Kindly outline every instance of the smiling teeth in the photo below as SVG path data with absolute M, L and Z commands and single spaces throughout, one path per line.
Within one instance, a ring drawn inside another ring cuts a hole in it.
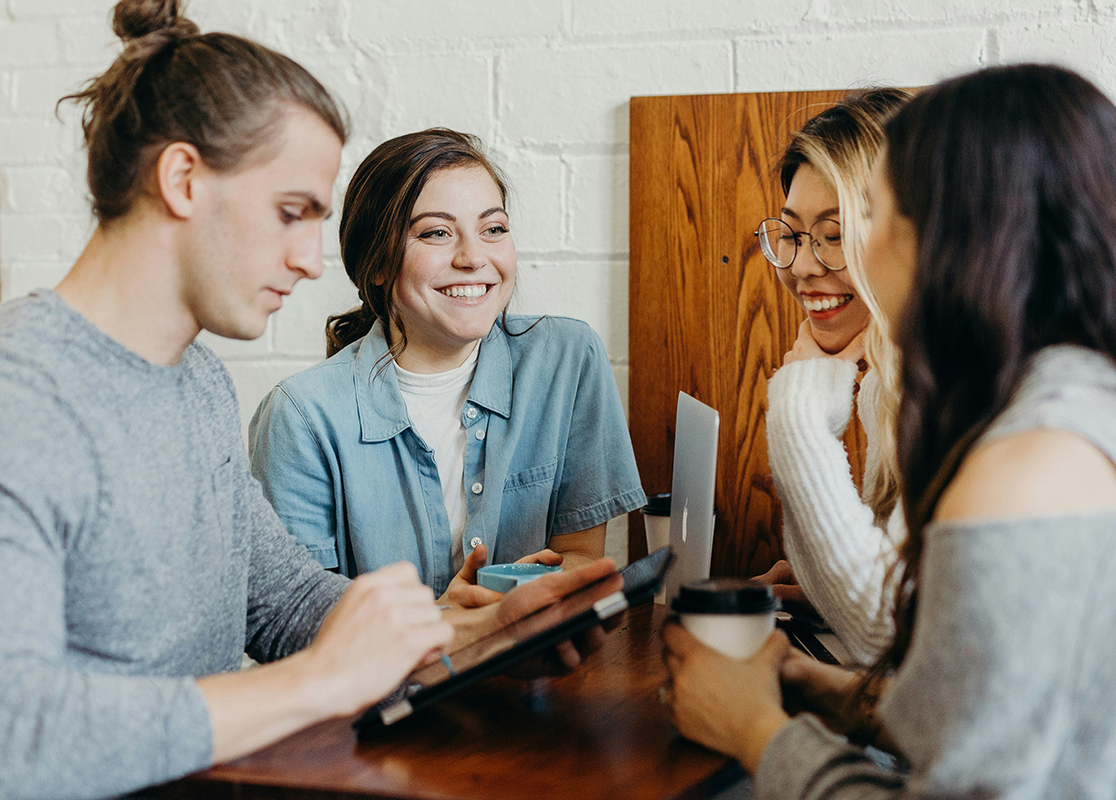
M 832 296 L 821 298 L 803 298 L 803 304 L 805 309 L 809 311 L 823 311 L 832 309 L 840 306 L 854 299 L 851 294 L 837 296 Z
M 448 287 L 440 290 L 442 293 L 452 297 L 475 298 L 482 296 L 487 292 L 487 285 L 479 284 L 475 285 L 468 285 Z

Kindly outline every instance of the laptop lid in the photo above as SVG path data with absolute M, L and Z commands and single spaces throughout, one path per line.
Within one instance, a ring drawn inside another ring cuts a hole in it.
M 665 601 L 669 604 L 677 594 L 679 586 L 687 582 L 709 577 L 714 527 L 714 500 L 719 424 L 719 412 L 681 391 L 677 405 L 670 522 L 670 545 L 676 557 L 675 565 L 666 578 Z

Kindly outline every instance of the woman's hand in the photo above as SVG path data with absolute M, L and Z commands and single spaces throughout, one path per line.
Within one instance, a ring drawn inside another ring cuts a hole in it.
M 462 568 L 451 581 L 446 591 L 437 603 L 444 605 L 454 605 L 466 608 L 476 608 L 497 602 L 503 598 L 504 594 L 477 585 L 477 570 L 485 565 L 487 560 L 487 547 L 482 544 L 474 548 L 466 557 Z M 549 549 L 546 549 L 520 559 L 516 563 L 537 563 L 549 566 L 560 566 L 563 562 L 563 556 Z
M 836 358 L 855 363 L 862 361 L 865 356 L 865 331 L 860 331 L 844 349 L 835 354 L 826 353 L 817 343 L 813 336 L 809 320 L 804 320 L 800 325 L 797 338 L 791 350 L 786 353 L 783 361 L 784 365 L 796 361 L 801 361 L 816 358 Z
M 669 675 L 666 696 L 671 707 L 673 722 L 682 734 L 706 746 L 737 758 L 747 771 L 754 774 L 767 741 L 790 719 L 783 709 L 779 678 L 781 665 L 788 655 L 790 644 L 781 632 L 775 631 L 756 655 L 746 660 L 732 659 L 704 645 L 678 624 L 670 623 L 663 629 L 664 655 Z
M 611 558 L 602 558 L 590 564 L 570 570 L 548 574 L 516 587 L 505 595 L 499 595 L 500 601 L 481 608 L 457 608 L 445 611 L 445 618 L 455 626 L 454 650 L 489 636 L 535 612 L 546 609 L 562 598 L 597 581 L 603 581 L 598 591 L 601 597 L 622 589 L 624 583 Z M 563 674 L 577 667 L 586 655 L 600 647 L 604 640 L 603 631 L 592 629 L 583 636 L 559 644 L 554 649 L 516 670 L 518 677 L 534 677 L 550 674 Z M 541 629 L 549 624 L 545 612 L 537 621 Z
M 885 749 L 892 749 L 882 732 L 874 709 L 880 691 L 871 689 L 866 693 L 861 690 L 865 676 L 858 671 L 822 663 L 799 651 L 793 650 L 782 664 L 781 675 L 786 709 L 792 714 L 802 711 L 814 714 L 830 729 L 861 744 L 875 744 Z
M 767 572 L 751 579 L 765 585 L 771 586 L 774 596 L 784 601 L 788 601 L 812 608 L 802 588 L 798 583 L 788 562 L 781 559 L 774 564 Z

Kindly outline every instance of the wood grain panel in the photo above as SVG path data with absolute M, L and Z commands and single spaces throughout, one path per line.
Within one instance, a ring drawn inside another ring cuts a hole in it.
M 633 443 L 644 486 L 649 493 L 670 491 L 676 396 L 681 389 L 718 409 L 721 417 L 716 498 L 717 516 L 712 572 L 716 575 L 755 575 L 782 556 L 779 506 L 768 467 L 764 419 L 767 381 L 792 345 L 803 313 L 759 252 L 753 232 L 762 218 L 778 214 L 784 198 L 774 169 L 792 131 L 845 93 L 837 91 L 633 98 L 631 102 L 630 333 L 630 402 Z M 863 433 L 851 427 L 846 440 L 854 476 L 863 471 Z M 634 559 L 647 551 L 640 514 L 630 517 L 629 556 Z

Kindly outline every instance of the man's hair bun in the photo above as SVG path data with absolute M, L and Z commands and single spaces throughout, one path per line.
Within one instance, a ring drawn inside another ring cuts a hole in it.
M 186 36 L 200 33 L 197 25 L 180 14 L 184 4 L 178 0 L 120 0 L 115 7 L 113 17 L 113 29 L 117 36 L 126 42 L 142 38 L 156 32 L 160 32 L 174 36 Z

